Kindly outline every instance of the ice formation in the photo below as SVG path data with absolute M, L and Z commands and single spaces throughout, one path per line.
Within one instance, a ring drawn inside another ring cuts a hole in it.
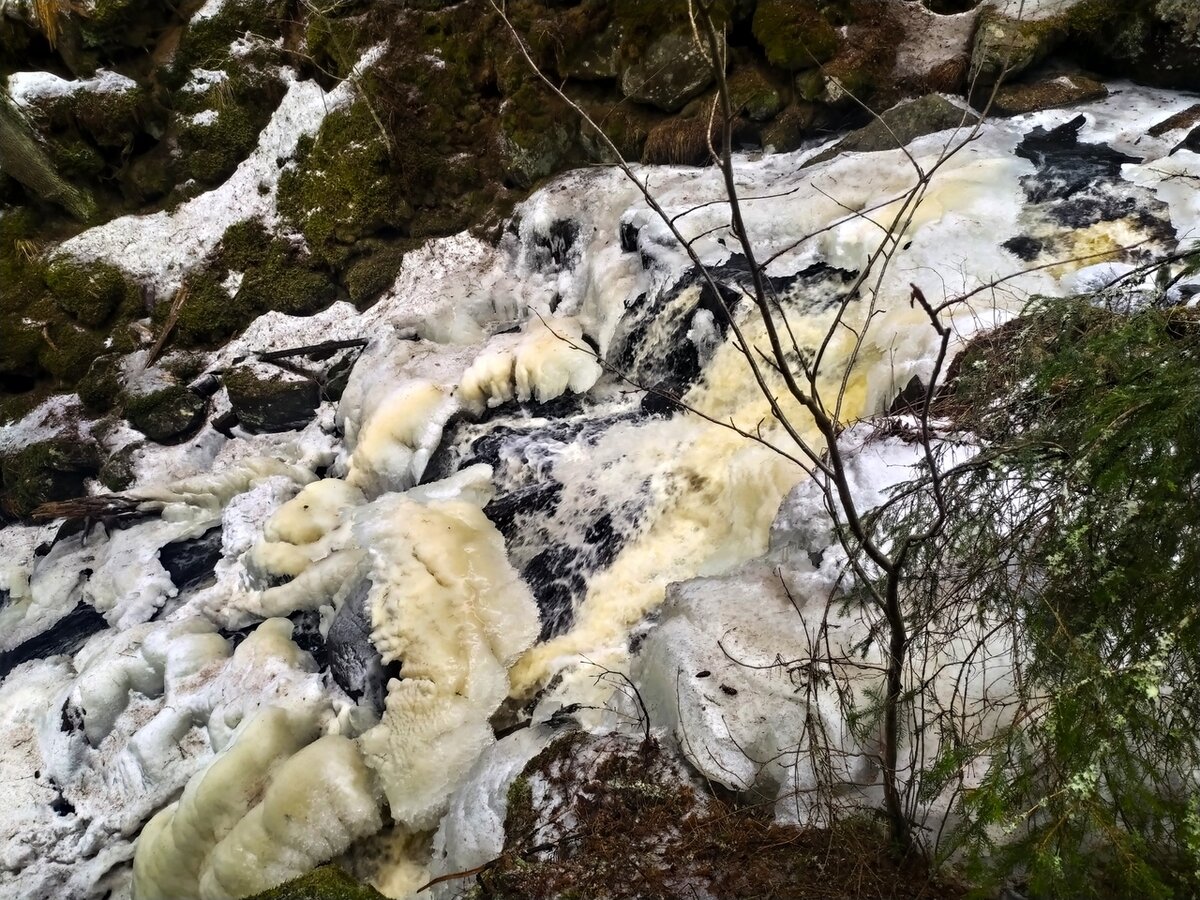
M 592 662 L 636 675 L 660 720 L 692 736 L 695 765 L 734 788 L 803 789 L 804 767 L 747 768 L 735 745 L 759 747 L 768 756 L 798 739 L 790 684 L 754 682 L 759 704 L 741 709 L 709 684 L 676 682 L 676 669 L 700 665 L 736 686 L 711 649 L 727 627 L 745 655 L 798 637 L 770 562 L 783 568 L 795 595 L 821 596 L 835 561 L 813 566 L 801 548 L 827 541 L 801 467 L 726 428 L 659 402 L 659 393 L 677 395 L 708 418 L 781 440 L 716 300 L 668 231 L 619 173 L 598 168 L 566 175 L 522 204 L 496 247 L 467 234 L 436 240 L 406 255 L 396 283 L 365 313 L 341 303 L 307 320 L 270 313 L 207 361 L 214 372 L 261 350 L 356 337 L 369 339 L 337 407 L 326 403 L 304 431 L 273 436 L 205 430 L 185 445 L 137 449 L 129 499 L 142 518 L 61 536 L 55 526 L 11 526 L 0 532 L 0 650 L 13 665 L 0 686 L 0 723 L 11 737 L 0 753 L 0 777 L 13 793 L 0 818 L 0 892 L 20 896 L 128 896 L 146 897 L 239 897 L 343 854 L 368 869 L 379 886 L 402 897 L 444 866 L 477 864 L 493 848 L 503 786 L 541 739 L 532 731 L 497 743 L 490 720 L 507 697 L 528 697 L 549 684 L 538 714 L 609 700 Z M 870 325 L 864 341 L 846 327 L 831 334 L 827 388 L 846 382 L 842 420 L 879 412 L 913 376 L 928 376 L 937 339 L 909 300 L 914 282 L 934 301 L 976 291 L 951 317 L 956 341 L 1012 315 L 1030 294 L 1063 294 L 1115 267 L 1197 236 L 1200 156 L 1177 147 L 1181 133 L 1150 129 L 1195 102 L 1182 95 L 1115 85 L 1108 101 L 992 123 L 941 167 L 883 278 L 862 277 L 886 220 L 915 179 L 905 153 L 848 154 L 809 166 L 814 150 L 737 161 L 746 222 L 798 344 L 820 344 L 843 300 L 852 326 Z M 294 81 L 255 152 L 226 186 L 159 216 L 120 220 L 82 233 L 61 250 L 120 264 L 167 292 L 239 216 L 271 216 L 278 160 L 352 90 Z M 766 337 L 741 296 L 746 276 L 714 169 L 655 169 L 655 194 L 720 282 L 749 341 L 761 347 Z M 909 464 L 899 446 L 853 456 L 866 501 Z M 52 435 L 69 413 L 61 401 L 26 417 L 0 445 Z M 948 132 L 916 140 L 908 151 L 928 169 L 955 137 Z M 857 778 L 862 749 L 847 735 L 846 779 Z M 1069 167 L 1083 157 L 1097 162 L 1081 186 Z M 647 635 L 636 664 L 630 662 L 630 632 Z M 119 428 L 102 437 L 113 448 L 136 439 Z M 1036 254 L 1031 263 L 1011 250 L 1013 238 Z M 606 367 L 659 392 L 640 393 Z M 843 724 L 827 709 L 826 728 L 842 736 Z M 646 618 L 669 596 L 658 625 Z M 1080 225 L 1079 203 L 1097 214 Z
M 594 386 L 603 370 L 585 343 L 581 324 L 576 319 L 556 318 L 547 320 L 537 319 L 529 321 L 518 335 L 502 335 L 494 338 L 463 376 L 458 395 L 463 405 L 477 415 L 512 401 L 545 403 L 568 393 L 582 393 Z
M 528 589 L 508 561 L 501 536 L 476 504 L 462 499 L 422 502 L 398 494 L 378 500 L 358 523 L 358 538 L 371 555 L 371 589 L 368 599 L 373 629 L 370 637 L 385 661 L 403 661 L 403 678 L 390 684 L 382 722 L 363 736 L 362 745 L 369 763 L 379 772 L 395 820 L 417 831 L 435 827 L 457 782 L 493 740 L 489 718 L 509 692 L 508 668 L 538 634 L 537 610 Z

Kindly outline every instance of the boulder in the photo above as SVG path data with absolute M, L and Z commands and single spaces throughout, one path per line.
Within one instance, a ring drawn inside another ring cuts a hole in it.
M 206 400 L 184 387 L 176 385 L 128 400 L 125 406 L 125 416 L 133 426 L 150 440 L 160 444 L 177 443 L 191 436 L 205 421 L 208 405 Z
M 65 434 L 0 454 L 0 509 L 19 517 L 26 516 L 41 504 L 79 497 L 86 493 L 85 480 L 97 476 L 102 461 L 98 447 L 88 438 L 73 434 Z
M 996 93 L 991 110 L 996 115 L 1011 116 L 1102 99 L 1108 95 L 1108 89 L 1097 80 L 1078 74 L 1071 74 L 1037 82 L 1005 85 Z
M 313 379 L 280 369 L 259 365 L 238 367 L 226 373 L 223 378 L 233 412 L 246 430 L 254 433 L 296 430 L 304 427 L 314 416 L 321 401 L 320 387 Z
M 659 37 L 634 61 L 627 63 L 620 76 L 620 86 L 623 94 L 631 100 L 649 104 L 669 112 L 680 110 L 690 100 L 705 90 L 713 82 L 713 74 L 705 52 L 697 45 L 691 30 L 680 29 Z
M 1046 59 L 1068 36 L 1067 24 L 1062 17 L 1034 18 L 1008 14 L 989 7 L 981 16 L 972 51 L 970 74 L 980 87 L 989 88 L 1003 78 L 1008 79 L 1029 69 Z
M 809 165 L 829 160 L 844 152 L 874 152 L 897 149 L 920 137 L 937 132 L 974 124 L 978 117 L 974 112 L 938 94 L 931 94 L 918 99 L 897 105 L 866 126 L 849 134 L 838 143 L 809 159 Z

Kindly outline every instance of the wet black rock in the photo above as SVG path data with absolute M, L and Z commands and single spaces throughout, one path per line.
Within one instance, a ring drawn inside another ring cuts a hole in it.
M 88 638 L 106 628 L 107 624 L 102 615 L 91 606 L 81 602 L 73 610 L 44 632 L 26 641 L 9 651 L 0 654 L 0 679 L 5 678 L 13 668 L 29 660 L 42 659 L 56 655 L 74 653 Z
M 385 667 L 378 651 L 370 640 L 371 628 L 370 613 L 366 604 L 371 585 L 370 581 L 364 579 L 357 589 L 347 598 L 333 620 L 325 638 L 325 646 L 329 671 L 336 683 L 353 699 L 365 701 L 377 710 L 382 711 L 386 694 L 387 681 L 391 674 Z
M 232 408 L 243 428 L 253 433 L 289 431 L 303 428 L 314 416 L 321 400 L 320 386 L 312 379 L 281 370 L 272 372 L 264 368 L 247 366 L 234 369 L 224 375 L 224 381 Z
M 222 540 L 222 529 L 218 526 L 209 530 L 199 537 L 167 544 L 159 550 L 159 560 L 170 576 L 173 583 L 180 590 L 195 586 L 211 576 L 221 556 Z

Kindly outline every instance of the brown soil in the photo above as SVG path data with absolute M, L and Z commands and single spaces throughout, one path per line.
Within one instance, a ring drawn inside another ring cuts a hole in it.
M 837 900 L 844 898 L 961 898 L 966 890 L 934 873 L 920 860 L 897 861 L 890 853 L 883 833 L 870 822 L 858 820 L 827 829 L 781 825 L 771 820 L 769 807 L 742 807 L 693 784 L 677 763 L 667 758 L 657 745 L 612 738 L 597 740 L 578 735 L 559 740 L 531 764 L 512 788 L 506 829 L 509 839 L 503 856 L 477 876 L 480 896 L 490 898 L 604 898 L 745 898 L 751 900 Z

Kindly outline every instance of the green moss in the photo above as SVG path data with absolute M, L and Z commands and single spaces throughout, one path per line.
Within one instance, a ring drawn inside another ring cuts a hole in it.
M 333 865 L 328 865 L 316 869 L 302 877 L 254 896 L 249 900 L 383 900 L 383 895 L 370 886 L 358 883 L 343 870 Z
M 206 271 L 188 280 L 188 296 L 181 309 L 175 328 L 175 334 L 184 346 L 202 346 L 216 344 L 240 332 L 258 315 L 258 311 L 236 297 L 230 297 L 219 278 Z
M 405 253 L 401 247 L 385 246 L 370 254 L 357 259 L 349 266 L 346 276 L 346 288 L 351 302 L 359 309 L 364 309 L 376 300 L 394 281 L 400 269 Z
M 52 156 L 60 173 L 69 178 L 95 178 L 105 170 L 105 161 L 101 154 L 87 142 L 77 138 L 54 141 L 51 145 Z
M 174 385 L 151 393 L 127 399 L 123 405 L 123 414 L 134 427 L 153 441 L 165 443 L 177 440 L 193 432 L 204 421 L 207 405 L 205 400 L 181 385 Z
M 330 274 L 286 241 L 269 235 L 258 221 L 252 220 L 229 227 L 209 267 L 188 280 L 188 297 L 181 308 L 175 332 L 183 346 L 199 346 L 215 344 L 241 331 L 258 315 L 273 310 L 293 315 L 309 315 L 329 305 L 336 297 L 336 286 Z M 232 298 L 223 284 L 231 272 L 241 273 L 241 283 Z M 161 305 L 155 314 L 164 315 Z
M 44 275 L 45 283 L 59 308 L 83 324 L 92 327 L 97 327 L 107 322 L 120 307 L 125 306 L 132 312 L 137 306 L 142 293 L 116 267 L 100 262 L 82 262 L 69 257 L 61 257 L 48 263 Z
M 95 445 L 74 437 L 62 437 L 35 443 L 0 457 L 0 508 L 19 517 L 26 516 L 42 503 L 82 496 L 85 491 L 84 481 L 98 472 L 100 465 L 99 455 Z
M 279 186 L 279 209 L 287 221 L 302 232 L 311 248 L 325 259 L 338 260 L 345 258 L 348 247 L 364 237 L 383 228 L 399 228 L 412 216 L 403 183 L 393 167 L 388 139 L 381 131 L 365 99 L 359 99 L 344 110 L 335 112 L 327 118 L 313 141 L 306 142 L 298 154 L 296 167 L 284 173 Z
M 95 359 L 105 351 L 103 335 L 89 329 L 82 328 L 68 321 L 49 322 L 45 329 L 48 340 L 44 341 L 39 351 L 38 361 L 42 368 L 64 382 L 72 385 L 85 375 Z
M 121 390 L 120 375 L 120 357 L 114 353 L 96 358 L 85 375 L 76 385 L 76 390 L 85 407 L 91 412 L 102 414 L 108 412 L 115 406 Z
M 4 335 L 0 343 L 0 374 L 32 374 L 37 372 L 38 353 L 43 343 L 41 324 L 35 321 L 27 321 L 25 317 L 15 314 L 0 315 L 0 334 Z
M 32 209 L 24 209 L 0 212 L 0 311 L 25 313 L 44 292 L 41 267 L 36 255 L 38 246 L 35 240 L 38 234 L 38 218 Z
M 179 133 L 178 140 L 182 163 L 182 177 L 194 179 L 204 184 L 217 184 L 227 178 L 255 147 L 262 122 L 256 120 L 245 107 L 231 104 L 221 109 L 211 124 L 199 125 L 186 123 Z
M 188 69 L 197 67 L 218 68 L 230 60 L 230 44 L 247 33 L 272 39 L 281 35 L 281 30 L 292 18 L 294 12 L 291 0 L 225 0 L 216 15 L 200 20 L 194 20 L 188 25 L 179 48 L 178 61 L 181 67 Z M 266 62 L 275 55 L 269 46 L 261 48 L 258 55 L 266 54 L 267 59 L 251 59 L 252 62 Z
M 816 0 L 759 0 L 753 20 L 753 34 L 763 48 L 770 63 L 783 69 L 796 70 L 811 68 L 832 59 L 839 49 L 839 34 L 823 14 Z

